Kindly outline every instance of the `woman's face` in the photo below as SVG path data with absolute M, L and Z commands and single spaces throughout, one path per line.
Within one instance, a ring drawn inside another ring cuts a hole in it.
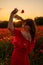
M 24 30 L 24 31 L 29 32 L 30 31 L 30 27 L 27 25 L 25 25 L 25 22 L 22 26 Z

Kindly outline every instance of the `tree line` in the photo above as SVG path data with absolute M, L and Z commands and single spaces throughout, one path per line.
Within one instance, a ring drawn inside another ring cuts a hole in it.
M 35 16 L 34 21 L 38 27 L 39 24 L 40 26 L 43 25 L 43 17 L 36 17 Z M 7 28 L 8 24 L 8 21 L 0 21 L 0 28 Z M 14 26 L 17 27 L 21 27 L 22 23 L 20 20 L 19 22 L 15 23 L 13 21 Z

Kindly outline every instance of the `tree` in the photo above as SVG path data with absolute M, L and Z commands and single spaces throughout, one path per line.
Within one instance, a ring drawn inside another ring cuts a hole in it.
M 8 22 L 9 21 L 4 21 L 0 23 L 0 28 L 7 28 Z
M 43 25 L 43 17 L 35 17 L 34 20 L 37 26 L 38 25 Z

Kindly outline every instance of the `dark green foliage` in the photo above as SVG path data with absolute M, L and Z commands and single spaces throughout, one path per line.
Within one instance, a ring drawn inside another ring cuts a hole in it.
M 0 40 L 0 65 L 9 65 L 10 59 L 13 49 L 13 45 L 11 44 L 10 43 L 8 40 L 4 41 L 6 40 L 2 40 L 1 42 Z
M 4 21 L 0 23 L 0 28 L 7 28 L 8 26 L 8 21 Z M 17 27 L 21 27 L 22 23 L 20 20 L 19 22 L 15 23 L 13 21 L 14 26 Z
M 36 17 L 34 20 L 37 26 L 38 25 L 43 25 L 43 17 Z
M 28 56 L 30 57 L 30 61 L 31 65 L 42 65 L 43 63 L 43 37 L 39 38 L 36 42 L 36 45 L 33 51 L 32 55 Z
M 0 23 L 0 28 L 7 28 L 8 24 L 8 21 L 4 21 Z

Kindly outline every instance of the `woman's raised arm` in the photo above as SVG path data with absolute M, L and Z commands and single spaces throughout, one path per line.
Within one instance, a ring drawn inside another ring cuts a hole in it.
M 12 33 L 14 29 L 13 21 L 13 17 L 18 11 L 18 9 L 16 8 L 11 12 L 8 24 L 8 28 Z

